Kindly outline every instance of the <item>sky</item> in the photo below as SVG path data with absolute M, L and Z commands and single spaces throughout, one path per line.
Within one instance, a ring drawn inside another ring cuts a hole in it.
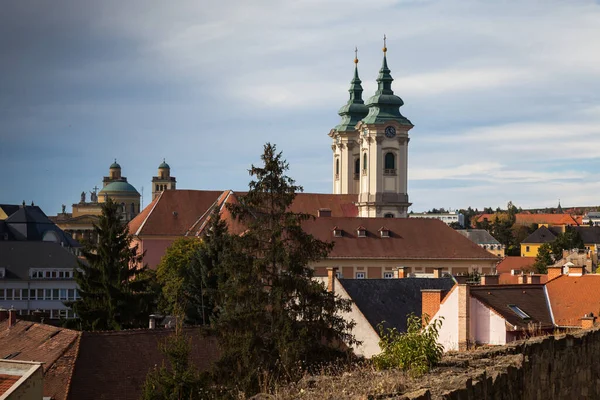
M 504 207 L 509 201 L 524 208 L 566 206 L 600 205 L 599 155 L 600 145 L 600 2 L 589 0 L 495 0 L 292 0 L 152 1 L 24 0 L 3 2 L 0 12 L 0 161 L 0 203 L 35 202 L 50 216 L 60 212 L 61 204 L 69 206 L 102 181 L 115 157 L 130 183 L 144 193 L 144 206 L 151 200 L 150 180 L 165 157 L 180 189 L 247 189 L 249 165 L 259 163 L 264 142 L 275 143 L 290 165 L 289 175 L 308 192 L 331 193 L 332 159 L 330 129 L 339 123 L 338 109 L 346 102 L 353 71 L 354 48 L 358 46 L 359 70 L 366 99 L 373 94 L 382 58 L 382 36 L 387 34 L 388 64 L 395 79 L 391 88 L 406 102 L 400 111 L 413 122 L 409 152 L 409 194 L 415 213 L 433 208 Z

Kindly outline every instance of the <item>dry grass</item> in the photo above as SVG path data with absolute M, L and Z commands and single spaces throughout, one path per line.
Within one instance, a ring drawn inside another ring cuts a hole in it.
M 276 388 L 271 396 L 264 396 L 263 399 L 304 399 L 308 400 L 337 399 L 359 399 L 376 398 L 380 395 L 398 394 L 403 392 L 408 378 L 403 372 L 395 371 L 377 371 L 368 361 L 364 361 L 341 367 L 325 367 L 319 374 L 307 375 L 297 383 Z

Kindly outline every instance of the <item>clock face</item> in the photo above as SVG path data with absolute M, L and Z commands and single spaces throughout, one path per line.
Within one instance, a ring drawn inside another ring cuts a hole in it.
M 395 137 L 396 133 L 396 129 L 392 126 L 387 126 L 385 129 L 385 136 L 389 138 L 391 138 Z

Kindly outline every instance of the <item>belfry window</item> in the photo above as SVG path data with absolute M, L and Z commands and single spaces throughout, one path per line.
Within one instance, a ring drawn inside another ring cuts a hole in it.
M 340 169 L 340 165 L 339 158 L 336 159 L 335 167 L 335 171 L 336 179 L 339 179 Z
M 359 174 L 360 172 L 360 159 L 358 156 L 355 160 L 354 167 L 354 172 L 355 174 Z
M 367 163 L 367 155 L 365 152 L 363 155 L 363 173 L 366 173 L 368 164 Z
M 395 156 L 393 153 L 389 152 L 385 154 L 384 163 L 384 173 L 389 174 L 395 174 Z

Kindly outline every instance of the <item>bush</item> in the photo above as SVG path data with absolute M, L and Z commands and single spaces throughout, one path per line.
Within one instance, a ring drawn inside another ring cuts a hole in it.
M 403 333 L 398 332 L 395 328 L 389 328 L 385 329 L 382 324 L 379 325 L 381 354 L 373 357 L 374 365 L 379 369 L 384 369 L 397 368 L 408 372 L 414 375 L 421 375 L 428 372 L 430 369 L 440 362 L 443 352 L 443 346 L 438 343 L 439 331 L 442 325 L 442 319 L 436 319 L 429 325 L 429 315 L 424 315 L 425 328 L 422 325 L 422 318 L 410 313 L 407 319 L 407 332 Z

